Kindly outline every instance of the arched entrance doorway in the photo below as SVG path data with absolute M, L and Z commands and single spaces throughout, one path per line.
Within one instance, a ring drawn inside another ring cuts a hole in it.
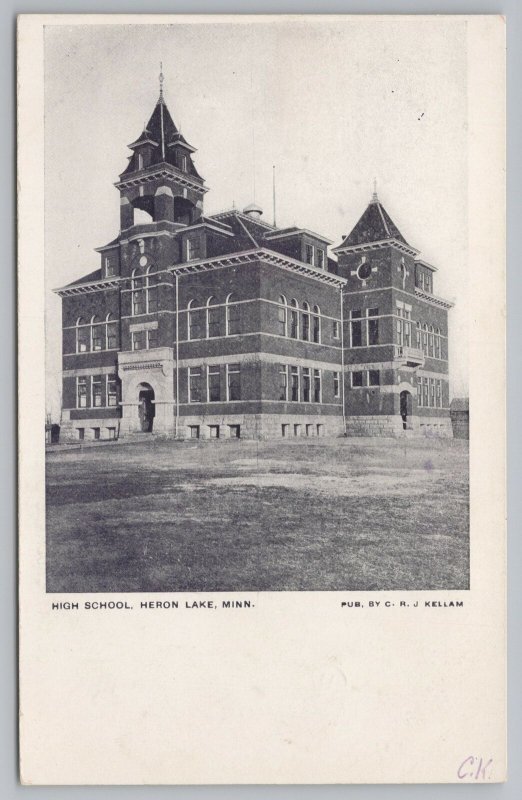
M 402 420 L 402 424 L 403 430 L 411 428 L 412 404 L 412 395 L 408 390 L 403 390 L 400 394 L 400 412 Z
M 140 430 L 143 432 L 152 432 L 153 424 L 155 413 L 154 398 L 155 396 L 153 388 L 147 383 L 141 383 L 138 387 L 138 399 L 139 403 L 138 408 L 138 412 L 140 423 Z

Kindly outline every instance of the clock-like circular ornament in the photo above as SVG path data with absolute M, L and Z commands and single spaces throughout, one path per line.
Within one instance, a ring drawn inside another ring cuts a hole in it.
M 357 272 L 357 275 L 360 280 L 366 280 L 371 276 L 372 270 L 371 262 L 368 259 L 359 265 Z
M 139 262 L 140 266 L 144 267 L 147 263 L 147 257 L 143 255 L 142 257 L 141 255 Z

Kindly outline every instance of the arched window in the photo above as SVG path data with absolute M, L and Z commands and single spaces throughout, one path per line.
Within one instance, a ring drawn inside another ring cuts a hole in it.
M 279 335 L 286 337 L 287 335 L 287 301 L 285 296 L 281 295 L 278 299 L 279 306 L 278 309 L 278 331 Z
M 196 301 L 192 298 L 187 305 L 188 327 L 188 339 L 191 340 L 201 339 L 202 337 L 201 315 L 202 313 L 201 309 L 197 310 L 196 307 Z
M 440 328 L 435 328 L 435 358 L 440 358 L 442 347 L 441 349 Z
M 434 355 L 434 330 L 433 326 L 429 326 L 428 345 L 428 355 L 431 357 L 435 356 Z
M 424 355 L 428 355 L 428 328 L 427 324 L 424 324 L 423 326 L 422 343 L 422 347 Z
M 309 305 L 306 301 L 303 303 L 302 326 L 302 339 L 306 341 L 310 341 L 310 309 Z
M 217 303 L 217 299 L 211 296 L 207 301 L 206 313 L 207 317 L 206 322 L 207 334 L 207 338 L 212 338 L 220 335 L 220 309 L 216 307 Z
M 117 321 L 113 320 L 112 314 L 109 312 L 106 317 L 106 349 L 118 349 L 118 325 Z
M 146 291 L 144 287 L 146 281 L 137 268 L 132 273 L 132 315 L 136 316 L 146 313 Z
M 314 314 L 313 319 L 313 341 L 316 343 L 320 343 L 321 339 L 321 328 L 320 313 L 320 309 L 318 305 L 314 305 L 313 310 Z
M 296 339 L 299 337 L 299 328 L 298 305 L 296 300 L 292 299 L 290 302 L 290 337 Z
M 76 324 L 76 353 L 88 352 L 90 348 L 90 326 L 86 323 L 82 317 L 78 317 Z
M 235 299 L 233 294 L 229 294 L 226 299 L 226 331 L 227 335 L 232 335 L 240 333 L 240 308 Z
M 95 314 L 91 319 L 91 351 L 99 351 L 103 349 L 104 332 L 105 334 L 103 323 L 101 323 Z
M 157 273 L 154 272 L 155 267 L 151 265 L 148 267 L 146 275 L 146 307 L 147 313 L 155 313 L 158 309 L 158 300 Z

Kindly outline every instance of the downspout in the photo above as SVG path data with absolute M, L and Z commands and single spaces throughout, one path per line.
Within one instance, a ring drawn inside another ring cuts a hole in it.
M 179 438 L 179 411 L 180 407 L 179 398 L 179 277 L 177 273 L 175 275 L 175 286 L 176 308 L 176 410 L 175 433 L 175 438 Z
M 346 421 L 345 398 L 345 371 L 344 348 L 344 326 L 343 303 L 343 288 L 341 284 L 340 291 L 340 298 L 341 334 L 341 372 L 342 380 L 341 384 L 343 424 L 343 432 L 346 437 Z

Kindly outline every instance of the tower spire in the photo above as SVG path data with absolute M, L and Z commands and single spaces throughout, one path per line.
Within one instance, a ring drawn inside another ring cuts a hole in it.
M 377 182 L 376 178 L 374 178 L 373 185 L 373 192 L 371 202 L 373 203 L 377 203 L 379 202 L 377 192 Z
M 163 103 L 163 88 L 164 76 L 162 70 L 162 62 L 160 62 L 159 84 L 160 90 L 159 98 L 159 102 Z

